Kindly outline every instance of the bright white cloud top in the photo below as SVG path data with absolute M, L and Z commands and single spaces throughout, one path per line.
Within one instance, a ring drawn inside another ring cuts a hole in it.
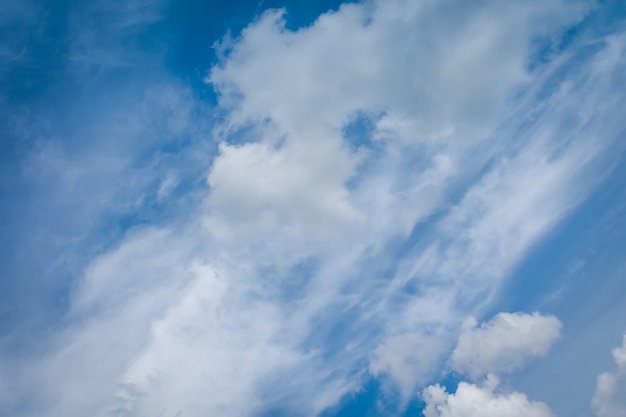
M 424 417 L 470 417 L 474 416 L 495 417 L 554 417 L 553 413 L 545 403 L 529 401 L 524 394 L 517 392 L 498 394 L 494 392 L 499 382 L 496 377 L 490 375 L 482 385 L 477 385 L 461 382 L 455 394 L 448 394 L 443 388 L 438 385 L 428 387 L 423 393 L 427 404 L 424 413 Z
M 451 356 L 452 368 L 457 371 L 477 378 L 489 373 L 509 372 L 522 366 L 527 357 L 545 356 L 555 341 L 559 337 L 562 324 L 555 316 L 543 316 L 537 313 L 531 314 L 520 314 L 500 313 L 488 322 L 482 324 L 478 327 L 475 318 L 468 319 L 464 324 L 457 344 Z
M 574 227 L 566 222 L 601 196 L 605 184 L 622 184 L 626 105 L 626 31 L 623 19 L 599 31 L 602 6 L 582 1 L 480 1 L 371 0 L 340 5 L 296 29 L 289 24 L 290 8 L 261 10 L 240 33 L 221 35 L 206 73 L 176 75 L 169 60 L 145 50 L 149 31 L 163 30 L 179 9 L 161 2 L 129 2 L 129 6 L 83 5 L 72 12 L 66 74 L 85 92 L 60 110 L 45 100 L 40 118 L 14 110 L 5 122 L 19 143 L 32 143 L 16 171 L 51 190 L 41 205 L 61 210 L 48 222 L 73 225 L 62 240 L 44 227 L 27 229 L 34 239 L 59 242 L 46 265 L 52 282 L 60 282 L 66 268 L 72 278 L 59 285 L 60 312 L 42 310 L 44 332 L 33 342 L 26 319 L 0 341 L 0 407 L 15 416 L 341 416 L 354 404 L 361 416 L 422 414 L 426 417 L 553 417 L 570 408 L 513 387 L 532 364 L 563 364 L 549 355 L 552 348 L 575 355 L 573 340 L 591 326 L 568 309 L 589 292 L 575 274 L 604 246 L 588 237 L 620 226 L 626 197 Z M 596 391 L 584 385 L 585 397 L 572 404 L 585 416 L 620 417 L 619 393 L 624 381 L 626 346 L 612 351 L 620 370 L 598 376 Z M 626 267 L 602 260 L 605 288 L 585 304 L 597 321 L 609 314 L 620 335 L 626 327 L 620 302 L 611 296 L 626 290 L 618 276 Z M 563 254 L 547 244 L 553 237 L 558 242 L 583 239 L 577 254 L 536 265 L 530 261 L 537 252 Z M 0 50 L 4 74 L 21 60 L 15 41 Z M 9 1 L 15 22 L 40 9 Z M 616 331 L 608 328 L 593 348 L 596 356 Z M 0 104 L 17 102 L 8 87 Z M 555 275 L 550 287 L 542 281 L 544 270 Z M 558 278 L 557 261 L 569 266 Z M 563 374 L 565 388 L 577 377 Z M 510 288 L 523 289 L 515 301 Z M 600 373 L 599 361 L 588 372 Z M 47 119 L 56 127 L 47 134 Z M 55 206 L 57 199 L 73 204 Z
M 626 401 L 624 401 L 626 390 L 626 336 L 625 334 L 623 345 L 612 350 L 612 355 L 618 368 L 616 373 L 605 372 L 599 375 L 597 379 L 596 391 L 595 391 L 592 402 L 593 408 L 598 417 L 617 417 L 626 415 Z

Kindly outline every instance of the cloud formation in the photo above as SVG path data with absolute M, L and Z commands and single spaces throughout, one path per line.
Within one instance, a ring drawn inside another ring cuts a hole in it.
M 473 318 L 467 320 L 464 324 L 457 344 L 451 356 L 451 366 L 453 370 L 466 374 L 476 379 L 490 373 L 498 373 L 509 372 L 522 366 L 527 358 L 546 355 L 560 334 L 562 324 L 555 316 L 543 316 L 536 312 L 532 314 L 516 313 L 500 313 L 490 320 L 479 325 Z
M 596 389 L 592 399 L 592 407 L 597 417 L 621 417 L 626 416 L 626 403 L 624 400 L 626 393 L 626 336 L 625 334 L 622 346 L 612 349 L 612 355 L 618 369 L 615 373 L 604 372 L 597 377 Z
M 499 380 L 490 374 L 484 382 L 478 385 L 463 382 L 459 383 L 457 390 L 454 394 L 447 393 L 445 389 L 438 385 L 427 387 L 422 394 L 427 405 L 424 411 L 424 417 L 554 417 L 553 413 L 545 403 L 529 401 L 525 394 L 517 392 L 501 393 L 497 392 Z

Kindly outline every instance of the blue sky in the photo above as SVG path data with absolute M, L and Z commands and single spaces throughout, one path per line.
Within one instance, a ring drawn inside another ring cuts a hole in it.
M 0 416 L 227 416 L 624 417 L 626 413 L 626 160 L 626 9 L 623 2 L 571 0 L 527 1 L 398 0 L 351 2 L 149 0 L 56 2 L 0 0 L 0 222 Z

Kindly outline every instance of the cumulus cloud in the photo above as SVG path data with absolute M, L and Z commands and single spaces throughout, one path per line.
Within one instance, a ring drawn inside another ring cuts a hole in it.
M 234 147 L 224 144 L 209 176 L 209 184 L 217 191 L 208 198 L 212 207 L 249 206 L 258 208 L 242 218 L 240 210 L 224 210 L 225 216 L 219 220 L 221 227 L 256 227 L 260 215 L 285 217 L 303 228 L 311 219 L 300 214 L 313 210 L 315 225 L 323 218 L 335 227 L 338 219 L 348 220 L 360 214 L 357 205 L 374 219 L 371 212 L 378 205 L 406 196 L 396 207 L 380 207 L 381 212 L 409 207 L 413 208 L 379 229 L 378 233 L 409 232 L 416 221 L 432 212 L 447 185 L 464 143 L 483 139 L 494 126 L 512 89 L 525 83 L 527 78 L 524 62 L 528 51 L 527 36 L 542 34 L 546 27 L 534 23 L 547 20 L 558 27 L 561 21 L 577 18 L 576 6 L 564 16 L 558 2 L 501 3 L 496 7 L 468 6 L 456 11 L 451 2 L 419 3 L 388 1 L 365 4 L 345 4 L 337 12 L 324 14 L 311 26 L 293 32 L 285 28 L 284 11 L 268 11 L 232 44 L 228 44 L 226 58 L 212 70 L 208 78 L 220 94 L 220 105 L 229 111 L 224 134 L 252 125 L 257 127 L 257 142 Z M 376 181 L 361 178 L 351 197 L 345 186 L 357 173 L 356 168 L 365 155 L 347 148 L 341 136 L 341 128 L 358 112 L 385 115 L 376 124 L 375 136 L 393 141 L 370 167 L 379 169 Z M 417 152 L 406 147 L 429 143 L 419 158 L 402 158 Z M 224 173 L 236 160 L 241 166 L 235 176 Z M 380 194 L 363 201 L 376 185 Z M 426 23 L 440 18 L 447 24 L 434 26 Z M 405 165 L 401 176 L 395 176 L 393 168 Z M 302 180 L 301 186 L 294 187 L 284 182 Z M 247 196 L 244 202 L 231 201 L 233 196 Z M 309 197 L 301 198 L 302 189 L 312 190 Z M 411 40 L 411 48 L 400 48 L 407 39 Z M 249 192 L 251 183 L 260 191 Z M 308 205 L 304 211 L 298 202 Z
M 447 393 L 445 389 L 439 385 L 429 386 L 423 392 L 423 398 L 426 404 L 423 413 L 425 417 L 548 417 L 554 417 L 553 413 L 545 403 L 530 401 L 525 394 L 517 392 L 500 393 L 497 389 L 499 382 L 495 376 L 489 375 L 482 384 L 476 385 L 464 382 L 459 383 L 456 392 L 452 394 Z
M 516 313 L 500 313 L 490 320 L 479 325 L 473 317 L 465 322 L 457 343 L 451 358 L 451 366 L 453 370 L 466 374 L 474 378 L 478 378 L 489 373 L 509 372 L 522 366 L 527 358 L 531 357 L 544 356 L 559 337 L 562 324 L 555 316 L 543 316 L 536 312 L 532 314 Z
M 626 336 L 625 334 L 622 346 L 612 349 L 612 355 L 618 368 L 616 373 L 612 373 L 606 372 L 599 375 L 597 378 L 596 390 L 592 399 L 592 407 L 595 413 L 599 417 L 621 417 L 626 416 L 626 403 L 623 398 L 626 398 Z
M 524 416 L 541 417 L 554 417 L 554 414 L 546 403 L 529 400 L 524 393 L 503 389 L 496 374 L 511 371 L 522 366 L 527 358 L 545 355 L 560 335 L 561 323 L 555 316 L 543 316 L 538 313 L 529 314 L 519 313 L 500 313 L 492 319 L 479 325 L 474 318 L 465 319 L 456 346 L 451 355 L 450 362 L 452 370 L 465 374 L 476 381 L 484 377 L 482 381 L 477 383 L 459 382 L 455 393 L 448 393 L 445 388 L 438 384 L 429 386 L 423 390 L 422 395 L 425 404 L 424 417 L 470 417 L 474 416 L 489 417 L 520 417 Z
M 223 144 L 220 148 L 220 155 L 213 165 L 208 181 L 211 188 L 210 205 L 213 215 L 206 220 L 209 230 L 220 237 L 228 231 L 222 229 L 229 226 L 264 232 L 295 228 L 294 233 L 310 235 L 323 228 L 349 222 L 359 215 L 349 200 L 349 194 L 344 185 L 353 173 L 354 168 L 350 156 L 336 144 L 319 142 L 303 144 L 290 142 L 277 150 L 271 145 L 256 143 L 238 147 Z

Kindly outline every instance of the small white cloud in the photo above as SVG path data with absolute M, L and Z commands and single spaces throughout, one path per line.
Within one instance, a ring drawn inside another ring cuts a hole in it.
M 626 398 L 626 335 L 624 335 L 622 346 L 612 350 L 613 357 L 618 367 L 617 373 L 606 372 L 598 375 L 596 389 L 592 401 L 592 407 L 595 413 L 599 417 L 622 417 L 626 416 L 626 401 L 623 399 Z
M 478 326 L 474 318 L 467 320 L 451 359 L 452 368 L 457 371 L 468 375 L 474 378 L 478 378 L 488 373 L 509 372 L 522 366 L 527 357 L 542 356 L 546 354 L 560 334 L 562 324 L 555 316 L 543 316 L 536 312 L 532 314 L 516 313 L 500 313 L 491 320 Z
M 482 385 L 476 385 L 463 382 L 459 384 L 455 394 L 449 394 L 439 384 L 427 387 L 423 392 L 423 398 L 426 403 L 426 407 L 423 413 L 425 417 L 554 417 L 553 413 L 547 405 L 541 402 L 530 401 L 525 394 L 519 392 L 505 393 L 500 394 L 495 391 L 499 383 L 498 379 L 493 375 L 489 375 Z

